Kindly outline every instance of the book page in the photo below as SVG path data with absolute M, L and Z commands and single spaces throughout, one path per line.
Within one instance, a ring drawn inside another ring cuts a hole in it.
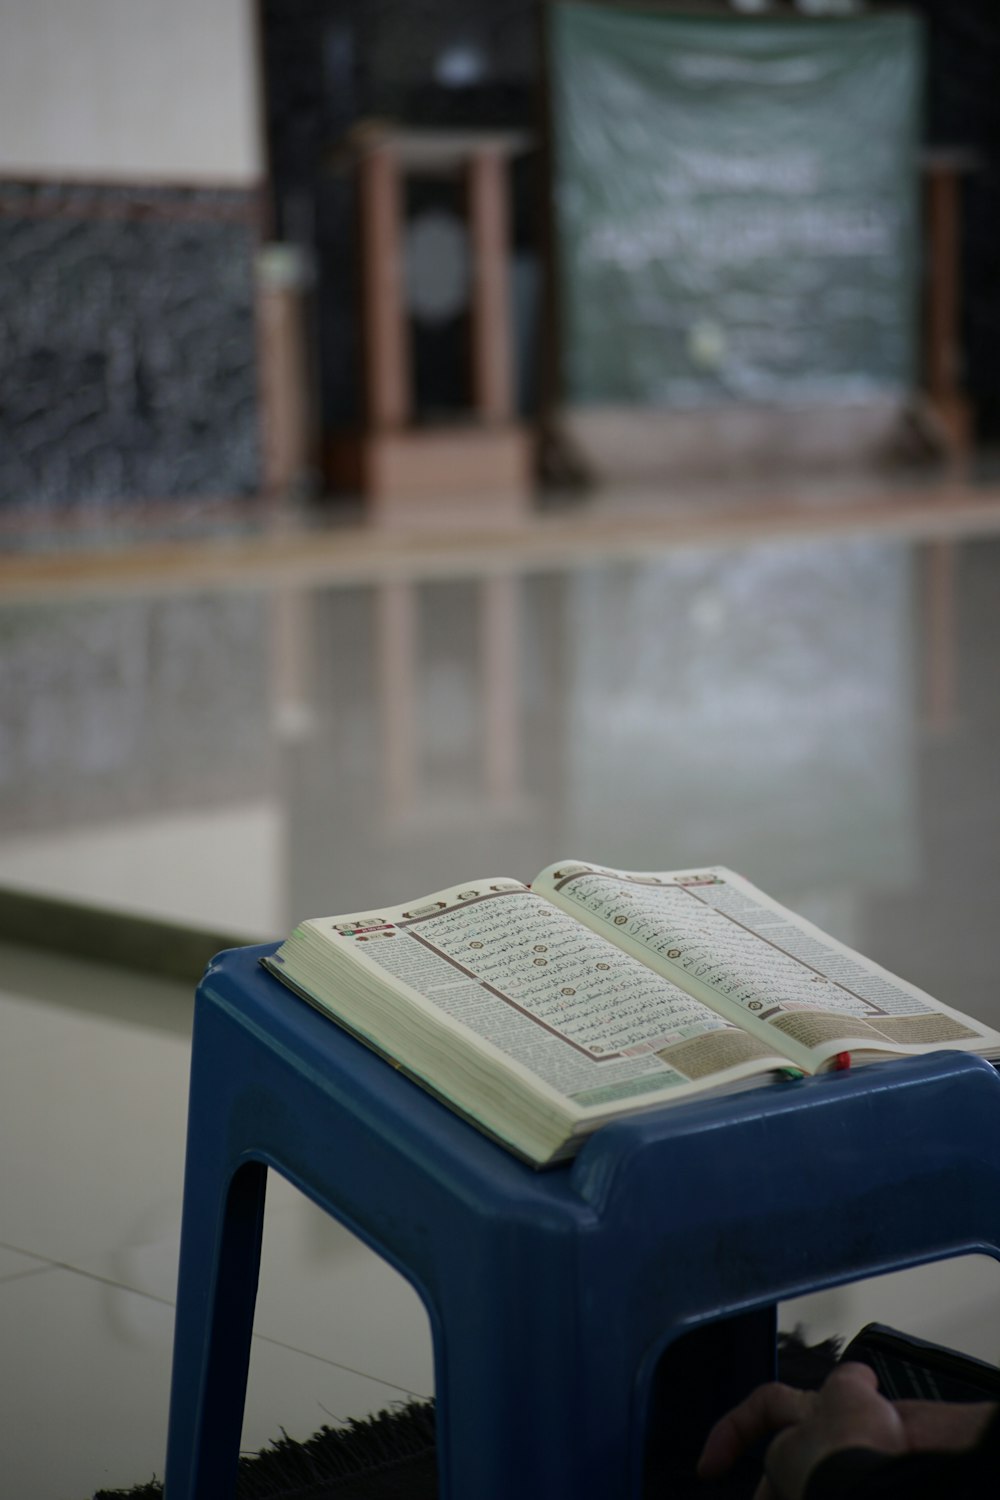
M 441 892 L 412 906 L 304 923 L 296 935 L 308 929 L 367 969 L 376 970 L 410 992 L 418 1005 L 430 1006 L 582 1110 L 604 1108 L 616 1100 L 704 1087 L 783 1066 L 782 1056 L 640 961 L 610 944 L 527 887 L 511 881 L 485 881 Z
M 697 871 L 639 874 L 565 862 L 545 870 L 533 886 L 571 913 L 707 1002 L 812 1069 L 843 1051 L 908 1053 L 948 1046 L 991 1054 L 1000 1044 L 1000 1035 L 943 1004 L 831 938 L 731 871 L 718 867 Z

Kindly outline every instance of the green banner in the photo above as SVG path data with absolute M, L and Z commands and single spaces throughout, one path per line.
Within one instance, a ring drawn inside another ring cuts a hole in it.
M 738 400 L 774 404 L 859 400 L 913 389 L 918 363 L 918 161 L 922 84 L 921 30 L 914 16 L 894 14 L 835 21 L 729 17 L 697 19 L 650 11 L 561 3 L 552 8 L 551 35 L 564 394 L 568 402 L 697 408 Z

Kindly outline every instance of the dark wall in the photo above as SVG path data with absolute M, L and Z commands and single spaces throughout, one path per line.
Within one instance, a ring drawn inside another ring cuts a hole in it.
M 356 416 L 358 349 L 352 313 L 354 297 L 353 212 L 349 183 L 324 169 L 326 147 L 361 115 L 380 115 L 416 124 L 531 127 L 537 124 L 537 84 L 541 68 L 539 6 L 530 0 L 262 0 L 270 142 L 276 186 L 277 221 L 283 233 L 315 242 L 319 259 L 318 318 L 324 423 L 335 426 Z M 975 404 L 981 438 L 1000 438 L 1000 278 L 994 272 L 1000 232 L 1000 9 L 995 0 L 914 0 L 928 27 L 928 144 L 969 147 L 979 154 L 981 165 L 965 182 L 963 211 L 965 303 L 963 318 L 966 383 Z M 536 164 L 523 163 L 516 185 L 517 238 L 523 254 L 538 254 L 541 221 Z M 463 51 L 479 67 L 479 75 L 460 82 Z M 684 9 L 724 10 L 715 0 L 690 0 Z
M 336 144 L 359 118 L 375 117 L 426 127 L 532 128 L 537 119 L 538 21 L 534 0 L 261 0 L 270 157 L 273 175 L 275 220 L 278 233 L 313 247 L 316 259 L 316 321 L 323 424 L 328 431 L 357 420 L 360 356 L 354 310 L 356 300 L 355 209 L 350 174 L 336 167 Z M 414 329 L 418 409 L 460 408 L 464 403 L 465 326 L 458 315 L 447 325 Z M 537 259 L 539 194 L 536 159 L 528 156 L 514 167 L 514 231 L 516 247 L 526 262 Z M 448 194 L 440 185 L 418 184 L 409 207 L 414 214 Z
M 257 194 L 240 190 L 7 182 L 0 185 L 0 512 L 6 516 L 202 496 L 230 499 L 259 489 L 253 276 L 258 214 Z
M 963 322 L 966 385 L 976 405 L 979 436 L 991 440 L 1000 439 L 1000 277 L 997 258 L 1000 251 L 1000 9 L 995 0 L 917 0 L 913 8 L 923 15 L 928 29 L 928 140 L 931 145 L 971 149 L 978 157 L 978 166 L 966 178 L 963 189 L 963 261 L 965 298 Z

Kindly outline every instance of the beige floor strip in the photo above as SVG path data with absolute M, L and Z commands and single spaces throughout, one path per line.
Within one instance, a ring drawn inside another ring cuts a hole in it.
M 0 604 L 59 602 L 137 592 L 169 593 L 225 588 L 347 586 L 404 577 L 414 581 L 515 571 L 534 572 L 601 561 L 647 557 L 651 550 L 747 544 L 773 539 L 822 538 L 855 534 L 882 535 L 917 541 L 1000 533 L 1000 485 L 943 484 L 872 487 L 801 486 L 782 492 L 777 486 L 766 495 L 734 491 L 664 496 L 640 492 L 596 495 L 572 507 L 543 511 L 525 522 L 491 530 L 484 524 L 385 530 L 355 525 L 282 525 L 253 535 L 135 542 L 111 549 L 64 544 L 45 551 L 10 550 L 0 555 Z

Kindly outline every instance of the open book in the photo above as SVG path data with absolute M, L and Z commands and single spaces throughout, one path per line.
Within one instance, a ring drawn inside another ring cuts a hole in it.
M 1000 1059 L 1000 1034 L 948 1007 L 831 938 L 734 873 L 721 867 L 649 874 L 627 873 L 574 861 L 549 866 L 531 885 L 496 877 L 448 889 L 401 907 L 305 921 L 265 964 L 274 974 L 488 1134 L 537 1166 L 571 1156 L 590 1132 L 622 1114 L 801 1074 L 948 1047 Z

